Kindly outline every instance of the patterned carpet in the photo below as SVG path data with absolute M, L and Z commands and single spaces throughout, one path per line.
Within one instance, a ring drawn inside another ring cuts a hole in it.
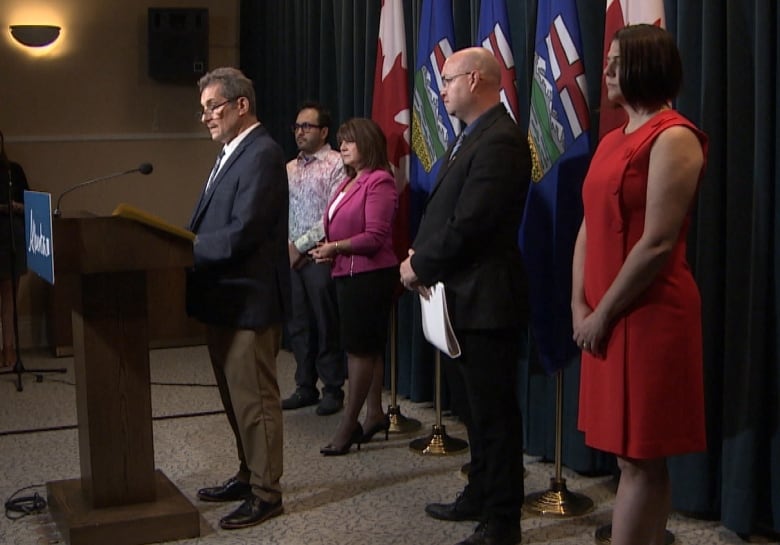
M 183 544 L 353 545 L 374 544 L 383 545 L 400 544 L 451 545 L 472 534 L 474 522 L 442 522 L 427 517 L 423 510 L 428 501 L 450 501 L 465 484 L 458 469 L 469 459 L 466 453 L 449 456 L 425 456 L 409 450 L 410 440 L 429 434 L 436 417 L 430 405 L 399 400 L 404 415 L 421 420 L 422 428 L 414 434 L 375 441 L 344 457 L 326 458 L 318 453 L 335 429 L 339 415 L 319 417 L 312 406 L 285 414 L 284 515 L 252 528 L 232 531 L 219 530 L 218 521 L 236 505 L 199 503 L 194 494 L 199 487 L 218 484 L 235 472 L 236 462 L 229 427 L 223 415 L 204 347 L 156 350 L 151 353 L 152 397 L 156 464 L 196 506 L 201 516 L 201 537 L 175 542 Z M 0 495 L 5 503 L 16 490 L 30 486 L 18 495 L 45 494 L 45 482 L 79 477 L 79 467 L 73 365 L 72 358 L 57 359 L 33 353 L 23 355 L 26 368 L 67 367 L 66 375 L 47 374 L 41 383 L 25 374 L 22 393 L 15 390 L 15 375 L 0 376 Z M 585 516 L 562 518 L 523 513 L 523 544 L 580 545 L 594 543 L 594 530 L 609 522 L 614 493 L 611 478 L 584 478 L 563 468 L 569 490 L 590 496 L 596 507 Z M 47 509 L 14 521 L 6 517 L 0 521 L 0 545 L 35 545 L 64 543 Z M 744 541 L 715 522 L 697 521 L 674 513 L 668 525 L 680 545 L 740 544 Z M 526 456 L 526 493 L 547 490 L 555 467 Z M 283 397 L 293 389 L 294 361 L 289 353 L 281 353 L 277 367 Z M 465 438 L 464 426 L 446 416 L 443 421 L 450 436 Z

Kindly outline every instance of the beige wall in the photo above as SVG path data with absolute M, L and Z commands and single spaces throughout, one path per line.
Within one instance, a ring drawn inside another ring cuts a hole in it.
M 52 193 L 53 206 L 62 190 L 84 180 L 136 167 L 145 161 L 155 165 L 151 176 L 135 174 L 80 189 L 63 198 L 62 210 L 85 210 L 108 215 L 118 202 L 127 202 L 143 208 L 176 224 L 185 225 L 203 182 L 213 163 L 217 148 L 194 115 L 199 106 L 196 86 L 161 84 L 147 77 L 147 7 L 205 7 L 209 9 L 209 67 L 238 64 L 239 0 L 157 0 L 4 0 L 0 16 L 0 125 L 5 137 L 8 156 L 23 165 L 32 189 Z M 31 272 L 21 282 L 19 302 L 21 346 L 45 345 L 45 284 Z M 57 24 L 63 29 L 57 43 L 40 52 L 19 46 L 10 35 L 9 24 Z

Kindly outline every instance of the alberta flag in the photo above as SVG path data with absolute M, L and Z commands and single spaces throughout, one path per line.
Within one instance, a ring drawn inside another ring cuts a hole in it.
M 387 139 L 388 158 L 392 165 L 399 194 L 399 205 L 394 224 L 393 241 L 396 255 L 401 259 L 405 258 L 410 245 L 409 190 L 408 186 L 410 150 L 410 119 L 407 69 L 406 38 L 402 0 L 383 0 L 381 8 L 372 109 L 372 118 L 382 129 Z
M 507 8 L 505 0 L 482 0 L 480 10 L 478 30 L 478 45 L 490 50 L 496 57 L 501 67 L 501 100 L 514 120 L 518 123 L 519 115 L 519 106 L 517 92 L 517 82 L 509 29 Z
M 451 0 L 423 0 L 421 12 L 420 31 L 414 77 L 412 121 L 412 146 L 413 154 L 411 176 L 412 191 L 418 194 L 430 192 L 442 157 L 444 156 L 449 144 L 460 131 L 460 121 L 448 115 L 440 96 L 441 83 L 441 70 L 447 57 L 452 54 L 454 45 L 454 30 Z
M 629 24 L 647 23 L 656 25 L 665 28 L 665 16 L 663 0 L 606 0 L 606 11 L 603 55 L 605 59 L 615 33 L 621 28 Z M 610 103 L 607 97 L 602 75 L 599 127 L 599 138 L 611 130 L 623 125 L 627 119 L 624 110 Z
M 539 0 L 538 6 L 529 121 L 529 140 L 532 156 L 532 180 L 520 233 L 520 244 L 528 274 L 532 329 L 543 367 L 551 374 L 565 366 L 578 350 L 572 340 L 572 324 L 570 307 L 572 258 L 574 245 L 582 216 L 580 190 L 589 160 L 589 113 L 579 25 L 575 0 Z

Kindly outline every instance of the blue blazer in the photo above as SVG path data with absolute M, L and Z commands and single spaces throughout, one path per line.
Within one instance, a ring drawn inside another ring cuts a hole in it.
M 283 152 L 262 125 L 253 129 L 226 161 L 206 195 L 205 186 L 188 226 L 196 235 L 194 246 L 194 266 L 187 273 L 186 305 L 188 314 L 206 324 L 245 329 L 258 329 L 285 322 L 290 306 L 290 285 L 287 243 L 288 217 L 288 185 Z

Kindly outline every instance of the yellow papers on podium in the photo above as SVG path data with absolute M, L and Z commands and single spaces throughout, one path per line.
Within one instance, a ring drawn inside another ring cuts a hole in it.
M 174 225 L 170 224 L 160 217 L 153 215 L 131 205 L 125 203 L 121 203 L 112 211 L 112 216 L 116 216 L 126 218 L 141 223 L 191 241 L 195 239 L 195 234 L 192 232 Z
M 447 306 L 444 284 L 439 282 L 429 288 L 429 295 L 427 299 L 420 294 L 423 330 L 425 338 L 438 349 L 452 358 L 460 357 L 461 352 L 460 347 L 450 322 Z

